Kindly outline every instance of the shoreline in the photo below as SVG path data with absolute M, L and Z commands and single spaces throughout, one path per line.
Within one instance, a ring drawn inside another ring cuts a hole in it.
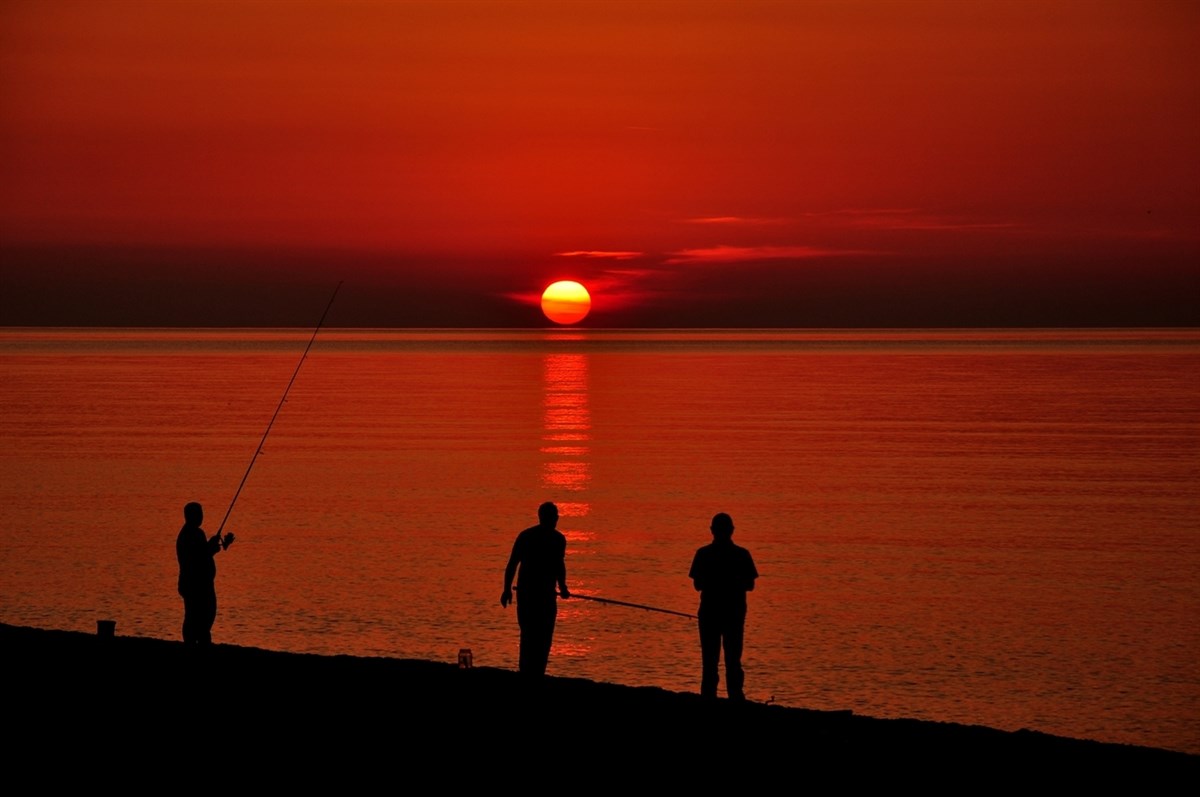
M 433 757 L 450 749 L 465 760 L 504 767 L 533 740 L 544 740 L 560 775 L 572 775 L 570 751 L 583 751 L 603 764 L 592 778 L 649 770 L 675 784 L 694 778 L 698 784 L 711 784 L 712 771 L 705 768 L 711 750 L 743 770 L 785 777 L 827 775 L 903 782 L 905 773 L 923 773 L 918 782 L 966 785 L 952 775 L 966 766 L 990 778 L 1060 774 L 1100 780 L 1135 777 L 1140 784 L 1174 784 L 1181 777 L 1200 784 L 1200 756 L 1154 748 L 1058 737 L 1031 730 L 1009 731 L 950 723 L 871 717 L 766 704 L 707 701 L 694 694 L 551 676 L 531 687 L 514 671 L 417 660 L 289 653 L 218 644 L 203 652 L 189 651 L 179 642 L 0 625 L 0 644 L 10 685 L 5 714 L 21 740 L 49 740 L 72 759 L 109 756 L 133 749 L 170 755 L 175 745 L 200 746 L 223 738 L 236 747 L 247 733 L 288 750 L 306 750 L 317 757 L 304 760 L 304 778 L 334 771 L 350 758 L 369 769 L 383 755 L 424 755 L 414 766 L 438 773 Z M 691 751 L 695 764 L 680 763 L 671 751 Z M 448 774 L 466 777 L 485 774 L 469 769 Z M 302 774 L 290 769 L 274 778 Z

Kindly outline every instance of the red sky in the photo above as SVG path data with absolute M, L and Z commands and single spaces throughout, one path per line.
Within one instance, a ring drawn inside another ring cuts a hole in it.
M 45 2 L 6 0 L 0 11 L 0 324 L 310 324 L 338 280 L 347 281 L 328 323 L 391 326 L 542 326 L 535 300 L 553 279 L 578 279 L 591 289 L 595 305 L 584 326 L 712 326 L 1200 324 L 1200 5 L 1190 2 L 799 0 L 788 2 L 258 2 Z

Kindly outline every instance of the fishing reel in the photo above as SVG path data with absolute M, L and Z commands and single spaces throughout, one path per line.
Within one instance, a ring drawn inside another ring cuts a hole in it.
M 235 535 L 231 532 L 224 535 L 221 539 L 221 543 L 222 550 L 226 550 L 235 540 Z

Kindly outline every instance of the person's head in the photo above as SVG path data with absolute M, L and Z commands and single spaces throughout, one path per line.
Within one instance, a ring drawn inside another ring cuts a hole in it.
M 555 504 L 551 502 L 545 502 L 538 507 L 538 517 L 541 525 L 549 527 L 554 527 L 558 521 L 559 515 L 558 510 Z
M 197 502 L 191 502 L 185 505 L 183 512 L 185 520 L 189 525 L 197 526 L 201 525 L 203 518 L 203 510 L 201 504 Z
M 726 513 L 717 513 L 712 519 L 710 529 L 715 539 L 722 540 L 727 540 L 731 538 L 734 530 L 734 526 L 731 517 Z

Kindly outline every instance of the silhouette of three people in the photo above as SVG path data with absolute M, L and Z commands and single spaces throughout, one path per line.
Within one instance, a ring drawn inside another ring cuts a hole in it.
M 730 700 L 744 700 L 744 672 L 741 665 L 747 607 L 746 593 L 753 590 L 759 574 L 749 551 L 731 542 L 735 526 L 727 513 L 717 513 L 709 526 L 714 540 L 696 551 L 688 574 L 700 596 L 698 619 L 702 663 L 701 696 L 716 698 L 721 654 L 725 656 L 726 692 Z M 519 532 L 505 569 L 501 605 L 506 608 L 513 599 L 514 581 L 517 577 L 517 617 L 520 630 L 519 671 L 524 675 L 541 679 L 547 668 L 557 616 L 557 597 L 570 598 L 565 566 L 566 538 L 556 527 L 559 517 L 557 505 L 548 501 L 538 507 L 538 524 Z M 211 631 L 217 612 L 215 556 L 234 542 L 234 534 L 207 536 L 202 527 L 203 507 L 194 501 L 184 506 L 184 524 L 175 540 L 179 571 L 178 590 L 184 602 L 183 640 L 187 646 L 211 645 Z

